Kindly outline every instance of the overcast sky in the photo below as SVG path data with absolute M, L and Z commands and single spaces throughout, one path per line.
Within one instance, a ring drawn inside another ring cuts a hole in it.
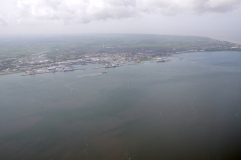
M 173 35 L 188 35 L 205 36 L 213 38 L 232 41 L 241 43 L 241 0 L 0 0 L 0 36 L 4 34 L 71 34 L 94 33 L 133 33 L 150 34 Z

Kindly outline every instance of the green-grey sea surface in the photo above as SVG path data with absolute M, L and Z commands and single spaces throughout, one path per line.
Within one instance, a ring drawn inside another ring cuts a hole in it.
M 93 69 L 102 65 L 75 66 L 81 69 L 87 69 L 68 72 L 42 74 L 31 76 L 20 76 L 24 73 L 0 76 L 0 159 L 8 160 L 31 160 L 35 159 L 54 160 L 66 159 L 97 160 L 145 160 L 208 159 L 220 160 L 225 159 L 241 159 L 241 52 L 202 52 L 198 53 L 177 54 L 170 57 L 171 61 L 166 63 L 147 62 L 137 65 L 125 65 L 117 68 L 103 69 L 105 68 Z M 104 74 L 101 72 L 109 72 Z

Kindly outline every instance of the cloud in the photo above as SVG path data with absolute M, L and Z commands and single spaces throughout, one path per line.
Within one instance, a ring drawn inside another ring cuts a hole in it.
M 4 17 L 0 15 L 0 26 L 6 26 L 7 24 L 6 20 L 3 18 Z
M 213 12 L 223 13 L 228 12 L 240 7 L 241 1 L 239 0 L 139 0 L 138 3 L 138 7 L 140 12 L 157 13 L 167 15 L 173 15 L 177 14 L 181 12 L 202 13 Z
M 216 12 L 223 13 L 231 11 L 240 7 L 241 1 L 239 0 L 204 0 L 200 2 L 197 0 L 196 0 L 196 4 L 194 9 L 198 12 Z
M 19 21 L 26 19 L 31 20 L 61 20 L 66 23 L 73 21 L 80 23 L 86 23 L 97 20 L 117 19 L 133 17 L 137 14 L 136 6 L 135 1 L 122 0 L 118 1 L 114 0 L 84 0 L 80 1 L 74 0 L 36 0 L 32 1 L 28 0 L 19 0 L 17 5 L 18 11 L 18 17 Z
M 117 19 L 130 18 L 137 17 L 147 13 L 151 14 L 174 15 L 184 12 L 200 14 L 201 13 L 223 13 L 228 12 L 240 7 L 241 1 L 239 0 L 174 0 L 18 0 L 17 7 L 18 22 L 39 22 L 40 20 L 49 21 L 60 21 L 65 24 L 74 23 L 88 23 L 94 21 L 113 19 Z

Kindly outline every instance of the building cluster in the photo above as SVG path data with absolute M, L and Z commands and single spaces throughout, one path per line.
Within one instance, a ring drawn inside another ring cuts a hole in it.
M 46 52 L 39 52 L 41 53 L 32 54 L 31 56 L 27 57 L 21 58 L 15 61 L 16 64 L 21 65 L 34 65 L 41 64 L 45 64 L 53 62 L 54 61 L 46 57 Z
M 119 67 L 126 63 L 137 64 L 147 60 L 153 60 L 157 62 L 166 62 L 169 60 L 165 57 L 167 56 L 163 57 L 158 54 L 144 53 L 138 53 L 134 54 L 130 53 L 121 53 L 115 54 L 111 53 L 91 53 L 79 56 L 65 55 L 58 55 L 58 61 L 48 58 L 47 58 L 45 53 L 41 52 L 41 53 L 34 54 L 29 57 L 28 57 L 17 59 L 13 61 L 13 65 L 16 66 L 14 69 L 8 69 L 4 70 L 5 73 L 18 72 L 24 72 L 27 74 L 25 75 L 30 75 L 48 73 L 62 72 L 73 71 L 77 69 L 72 66 L 77 65 L 97 64 L 101 64 L 104 66 L 101 68 L 110 68 Z M 59 58 L 62 57 L 62 59 Z
M 241 46 L 233 44 L 228 42 L 222 41 L 217 41 L 217 43 L 208 45 L 201 45 L 197 46 L 193 45 L 191 49 L 177 49 L 173 48 L 169 49 L 157 48 L 126 48 L 116 47 L 109 48 L 107 47 L 96 50 L 92 48 L 88 48 L 84 50 L 85 54 L 79 53 L 79 49 L 66 51 L 56 50 L 55 53 L 46 51 L 33 54 L 31 56 L 22 58 L 10 58 L 5 60 L 0 61 L 0 74 L 7 74 L 19 72 L 24 72 L 28 75 L 47 73 L 61 72 L 72 71 L 77 70 L 72 66 L 77 65 L 98 64 L 102 64 L 104 68 L 108 68 L 119 67 L 127 63 L 138 64 L 144 61 L 166 62 L 170 60 L 166 59 L 173 54 L 185 53 L 192 52 L 200 52 L 216 50 L 241 50 Z

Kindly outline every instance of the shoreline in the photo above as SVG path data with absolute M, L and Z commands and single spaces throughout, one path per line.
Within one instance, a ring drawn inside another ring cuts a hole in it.
M 179 55 L 189 53 L 203 53 L 207 52 L 205 53 L 210 52 L 237 52 L 241 53 L 241 51 L 227 51 L 229 50 L 225 51 L 227 50 L 218 51 L 214 50 L 216 51 L 211 51 L 195 52 L 188 52 L 180 53 L 176 53 L 171 56 L 167 56 L 170 57 L 179 58 L 179 60 L 181 60 L 184 58 L 178 57 Z M 30 76 L 23 71 L 16 71 L 14 72 L 10 72 L 8 73 L 4 72 L 0 72 L 0 76 L 9 75 L 19 73 L 24 73 L 26 74 L 21 76 Z M 152 62 L 154 60 L 149 60 L 145 61 L 142 61 L 138 63 L 128 64 L 126 65 L 137 65 L 145 63 L 143 62 L 148 62 L 148 61 Z M 74 69 L 77 70 L 86 70 L 84 69 Z M 170 62 L 170 60 L 168 61 L 164 61 L 166 62 Z M 99 67 L 102 68 L 107 68 L 105 67 Z M 158 63 L 161 63 L 157 61 L 155 61 Z M 41 73 L 37 73 L 35 74 L 39 74 Z M 176 56 L 177 54 L 178 56 Z M 118 67 L 120 67 L 119 65 Z M 112 68 L 111 66 L 110 68 Z M 48 73 L 50 73 L 49 71 Z
M 20 73 L 25 73 L 22 71 L 18 71 L 14 72 L 6 73 L 0 72 L 0 76 L 13 74 Z

